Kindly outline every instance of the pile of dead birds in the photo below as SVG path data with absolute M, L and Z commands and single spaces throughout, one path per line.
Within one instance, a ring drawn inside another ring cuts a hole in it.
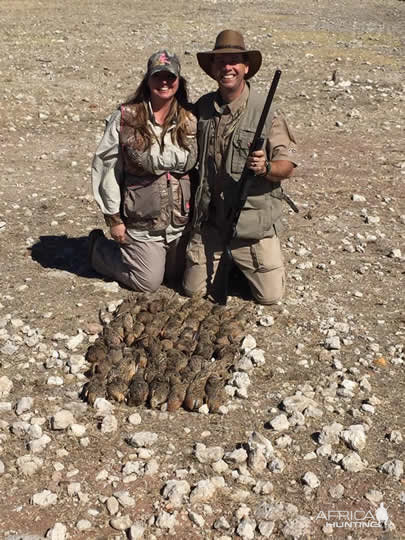
M 148 405 L 152 408 L 165 408 L 169 411 L 174 411 L 182 407 L 193 412 L 206 403 L 210 412 L 217 412 L 220 406 L 226 401 L 225 386 L 232 374 L 233 365 L 239 356 L 240 344 L 246 332 L 249 311 L 216 305 L 202 298 L 184 300 L 176 294 L 171 296 L 154 296 L 143 294 L 134 294 L 123 302 L 115 312 L 111 321 L 104 326 L 103 332 L 87 350 L 86 359 L 91 364 L 90 379 L 84 388 L 83 395 L 92 406 L 99 396 L 132 406 Z

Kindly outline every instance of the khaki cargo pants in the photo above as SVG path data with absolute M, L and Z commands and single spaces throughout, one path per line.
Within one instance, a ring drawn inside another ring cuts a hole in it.
M 285 288 L 285 271 L 279 238 L 275 235 L 271 238 L 265 238 L 259 241 L 233 240 L 231 244 L 231 249 L 234 262 L 248 280 L 252 294 L 258 303 L 269 305 L 278 302 L 283 296 Z M 189 243 L 186 255 L 186 267 L 183 280 L 183 287 L 185 294 L 189 296 L 209 294 L 212 281 L 219 263 L 223 248 L 223 244 L 218 229 L 208 226 L 199 234 L 194 234 Z
M 155 292 L 164 280 L 171 286 L 177 281 L 181 281 L 184 270 L 185 258 L 185 248 L 187 241 L 187 237 L 183 236 L 168 244 L 164 240 L 154 241 L 144 241 L 129 239 L 127 244 L 120 244 L 106 238 L 99 238 L 94 246 L 91 263 L 94 270 L 106 277 L 117 281 L 133 290 L 143 292 Z

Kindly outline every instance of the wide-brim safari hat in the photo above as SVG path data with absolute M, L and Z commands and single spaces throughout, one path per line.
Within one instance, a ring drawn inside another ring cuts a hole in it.
M 200 66 L 210 77 L 214 78 L 212 74 L 212 63 L 214 56 L 219 54 L 240 53 L 244 54 L 246 56 L 249 67 L 248 73 L 245 75 L 245 79 L 249 79 L 255 75 L 259 70 L 262 62 L 262 56 L 260 50 L 248 50 L 246 49 L 243 36 L 238 31 L 230 30 L 224 30 L 218 34 L 214 47 L 212 51 L 201 52 L 197 53 L 198 62 Z

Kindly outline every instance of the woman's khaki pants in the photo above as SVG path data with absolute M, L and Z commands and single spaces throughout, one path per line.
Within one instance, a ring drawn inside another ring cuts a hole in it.
M 121 244 L 103 237 L 97 239 L 93 249 L 91 264 L 94 270 L 106 277 L 117 281 L 131 289 L 143 292 L 154 292 L 162 284 L 164 279 L 171 285 L 177 280 L 181 280 L 184 269 L 186 237 L 184 236 L 168 244 L 164 240 L 150 241 L 131 240 L 128 244 Z

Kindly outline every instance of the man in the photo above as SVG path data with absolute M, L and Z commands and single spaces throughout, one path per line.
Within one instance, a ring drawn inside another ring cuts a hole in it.
M 185 293 L 190 296 L 210 293 L 210 287 L 223 250 L 229 225 L 230 212 L 236 204 L 238 183 L 247 158 L 247 164 L 252 173 L 248 197 L 238 220 L 235 237 L 230 244 L 234 262 L 247 278 L 254 298 L 261 304 L 274 304 L 282 298 L 285 286 L 285 274 L 279 238 L 283 194 L 280 182 L 291 175 L 296 164 L 296 142 L 282 115 L 270 113 L 263 131 L 265 142 L 263 150 L 257 150 L 248 157 L 249 149 L 266 99 L 257 94 L 247 81 L 260 69 L 262 58 L 259 50 L 246 51 L 243 37 L 238 31 L 224 30 L 217 36 L 213 51 L 197 53 L 199 66 L 218 83 L 218 90 L 202 96 L 196 105 L 198 120 L 199 166 L 200 181 L 195 194 L 194 229 L 188 248 L 186 268 L 183 283 Z

